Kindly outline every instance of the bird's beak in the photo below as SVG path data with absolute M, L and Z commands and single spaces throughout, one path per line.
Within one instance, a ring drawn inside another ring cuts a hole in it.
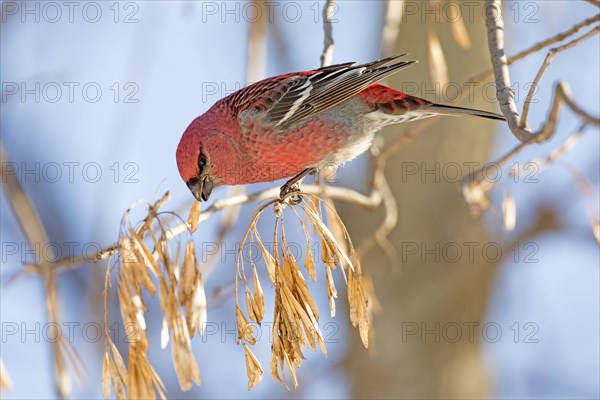
M 213 188 L 213 182 L 211 178 L 207 176 L 202 176 L 199 178 L 193 178 L 188 181 L 187 184 L 188 187 L 194 196 L 198 201 L 207 201 L 209 198 Z

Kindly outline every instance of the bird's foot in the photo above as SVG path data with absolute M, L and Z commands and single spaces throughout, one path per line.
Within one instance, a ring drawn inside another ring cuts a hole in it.
M 285 198 L 289 196 L 289 200 L 290 204 L 294 205 L 299 204 L 302 200 L 302 196 L 303 195 L 299 194 L 301 191 L 300 187 L 299 182 L 293 182 L 290 180 L 280 187 L 280 200 L 284 200 Z M 290 196 L 289 195 L 293 193 L 298 193 Z
M 316 172 L 316 168 L 311 167 L 306 169 L 286 182 L 280 189 L 280 200 L 282 200 L 292 193 L 300 193 L 300 183 L 305 176 Z M 302 196 L 299 194 L 294 194 L 296 195 L 289 196 L 289 200 L 292 205 L 299 204 L 302 200 Z

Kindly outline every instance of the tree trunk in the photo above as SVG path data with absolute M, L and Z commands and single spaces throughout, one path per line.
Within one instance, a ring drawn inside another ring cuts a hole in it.
M 481 220 L 471 217 L 460 192 L 458 171 L 465 176 L 474 161 L 480 168 L 487 161 L 497 123 L 473 117 L 437 117 L 436 123 L 400 151 L 388 162 L 386 173 L 399 209 L 399 223 L 389 238 L 400 257 L 392 262 L 377 247 L 362 259 L 363 270 L 371 276 L 383 311 L 374 318 L 375 337 L 368 352 L 362 347 L 357 333 L 353 333 L 346 366 L 352 380 L 352 392 L 354 398 L 483 398 L 489 390 L 481 357 L 482 323 L 497 263 L 490 263 L 482 249 L 489 240 Z M 451 23 L 442 19 L 436 24 L 432 15 L 427 16 L 428 23 L 423 23 L 423 17 L 412 15 L 403 20 L 394 54 L 411 53 L 406 59 L 417 59 L 421 63 L 393 76 L 387 84 L 399 90 L 418 87 L 418 91 L 411 94 L 448 104 L 453 98 L 433 95 L 427 50 L 428 29 L 437 30 L 446 57 L 451 86 L 457 87 L 470 76 L 489 67 L 483 20 L 465 21 L 472 45 L 470 49 L 460 49 L 451 33 Z M 356 243 L 373 230 L 382 213 L 360 213 L 348 206 L 340 206 L 340 213 Z M 495 110 L 495 104 L 482 100 L 481 91 L 475 90 L 474 100 L 461 102 L 461 106 L 491 110 Z M 389 127 L 383 134 L 387 144 L 413 124 Z

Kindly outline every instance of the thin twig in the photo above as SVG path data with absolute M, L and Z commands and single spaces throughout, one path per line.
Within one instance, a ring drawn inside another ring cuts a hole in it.
M 588 18 L 574 25 L 573 27 L 566 31 L 555 35 L 543 41 L 536 43 L 512 56 L 508 57 L 507 64 L 510 65 L 546 47 L 564 40 L 577 33 L 582 29 L 596 22 L 600 21 L 600 14 Z M 493 76 L 494 69 L 490 68 L 470 78 L 465 82 L 472 83 L 480 82 L 492 76 Z
M 362 257 L 376 245 L 379 245 L 389 259 L 392 260 L 397 259 L 395 249 L 389 243 L 387 237 L 397 224 L 398 220 L 398 209 L 396 200 L 392 192 L 386 177 L 385 172 L 386 161 L 393 155 L 410 142 L 427 128 L 435 122 L 433 119 L 426 119 L 417 122 L 417 125 L 407 130 L 399 137 L 390 143 L 386 143 L 385 148 L 381 151 L 372 146 L 371 151 L 374 166 L 371 178 L 371 190 L 372 196 L 376 194 L 381 200 L 385 213 L 385 217 L 373 234 L 366 239 L 358 246 L 357 251 L 358 255 Z
M 332 32 L 332 27 L 331 18 L 334 12 L 335 0 L 327 0 L 322 12 L 323 21 L 324 37 L 324 46 L 322 54 L 320 58 L 321 62 L 321 67 L 329 66 L 332 61 L 334 48 L 334 44 Z
M 591 184 L 575 166 L 568 162 L 563 161 L 562 165 L 570 172 L 586 204 L 591 221 L 592 232 L 596 241 L 600 246 L 600 219 L 597 200 L 594 198 L 595 192 Z
M 369 197 L 349 188 L 320 185 L 303 185 L 301 190 L 305 193 L 315 195 L 322 195 L 351 204 L 368 208 L 373 208 L 378 206 L 381 202 L 381 196 L 377 193 L 372 193 Z M 212 205 L 201 213 L 199 219 L 200 223 L 204 222 L 217 212 L 232 206 L 240 205 L 254 202 L 258 202 L 279 197 L 280 188 L 276 187 L 267 189 L 263 191 L 250 194 L 244 194 L 215 201 Z M 169 238 L 179 235 L 187 230 L 187 224 L 180 224 L 166 231 Z
M 385 22 L 382 31 L 381 44 L 381 51 L 383 58 L 392 55 L 395 43 L 398 37 L 400 29 L 400 25 L 402 18 L 404 6 L 404 0 L 388 0 L 386 3 Z
M 302 192 L 313 195 L 324 196 L 350 204 L 370 209 L 378 207 L 382 202 L 382 197 L 377 191 L 373 191 L 369 196 L 348 188 L 322 185 L 307 184 L 302 186 Z M 220 211 L 245 204 L 262 201 L 279 197 L 280 188 L 276 187 L 253 193 L 245 193 L 215 201 L 210 207 L 200 213 L 199 219 L 199 223 L 204 222 Z M 50 263 L 50 267 L 65 269 L 72 268 L 87 263 L 91 263 L 105 259 L 117 253 L 120 249 L 120 245 L 117 243 L 102 249 L 92 256 L 74 258 L 70 257 L 61 258 Z M 182 222 L 164 231 L 164 240 L 169 240 L 186 232 L 190 227 L 187 222 Z
M 587 2 L 594 6 L 599 7 L 600 7 L 600 0 L 586 0 L 586 2 Z
M 566 153 L 572 149 L 582 136 L 585 129 L 588 125 L 583 124 L 576 132 L 568 136 L 566 140 L 558 147 L 551 152 L 548 156 L 543 159 L 534 161 L 539 167 L 540 171 L 545 168 L 549 165 L 555 162 Z
M 248 42 L 248 48 L 246 82 L 249 83 L 256 82 L 264 78 L 266 65 L 267 48 L 266 43 L 266 25 L 267 19 L 261 14 L 257 21 L 249 21 L 250 31 Z M 230 230 L 235 227 L 240 215 L 240 206 L 238 205 L 227 209 L 222 217 L 222 222 L 214 242 L 219 243 L 223 242 Z M 211 253 L 206 262 L 202 263 L 202 273 L 206 280 L 216 265 L 218 253 Z M 245 192 L 245 185 L 230 187 L 228 197 L 234 197 Z M 254 0 L 257 10 L 265 9 L 263 0 Z
M 5 191 L 8 202 L 31 249 L 34 249 L 37 265 L 31 270 L 39 273 L 43 280 L 46 293 L 46 300 L 49 324 L 60 326 L 60 321 L 58 313 L 58 297 L 56 285 L 56 269 L 52 268 L 50 262 L 42 252 L 45 244 L 49 243 L 48 235 L 34 207 L 19 181 L 14 174 L 9 173 L 6 169 L 10 163 L 4 147 L 0 141 L 0 162 L 2 171 L 2 182 L 5 187 Z M 54 373 L 56 390 L 59 398 L 66 398 L 70 389 L 70 379 L 66 367 L 64 355 L 61 349 L 61 340 L 52 340 L 52 345 L 54 360 Z M 50 256 L 55 259 L 55 253 Z
M 374 233 L 362 242 L 357 249 L 357 253 L 359 258 L 363 256 L 376 245 L 379 245 L 391 262 L 397 258 L 397 253 L 395 249 L 389 242 L 387 237 L 396 226 L 398 221 L 398 206 L 385 175 L 385 166 L 387 158 L 380 153 L 376 153 L 373 158 L 376 163 L 373 175 L 373 193 L 377 193 L 381 198 L 383 207 L 385 211 L 385 215 L 384 219 Z M 378 151 L 378 148 L 371 151 Z
M 8 166 L 11 165 L 3 145 L 0 142 L 0 158 L 2 177 L 2 183 L 5 187 L 7 198 L 14 213 L 19 226 L 31 248 L 37 251 L 38 247 L 49 242 L 46 231 L 36 211 L 20 183 L 14 174 L 7 170 Z M 36 253 L 36 257 L 40 255 Z M 39 257 L 38 260 L 43 260 Z M 49 247 L 54 250 L 52 246 Z
M 507 121 L 509 127 L 514 136 L 523 143 L 538 143 L 548 140 L 554 132 L 561 105 L 565 103 L 585 122 L 600 126 L 600 118 L 595 118 L 574 104 L 569 95 L 569 90 L 566 83 L 557 83 L 547 119 L 538 132 L 533 132 L 524 124 L 517 110 L 516 104 L 514 99 L 515 95 L 511 87 L 511 83 L 507 60 L 504 49 L 504 23 L 500 12 L 501 8 L 501 0 L 486 0 L 486 9 L 488 13 L 485 18 L 488 31 L 488 42 L 497 88 L 497 96 L 501 110 Z
M 552 48 L 548 52 L 545 59 L 536 76 L 527 95 L 524 103 L 521 122 L 523 127 L 528 123 L 526 123 L 531 102 L 536 89 L 542 76 L 553 60 L 558 54 L 568 49 L 576 46 L 582 42 L 592 37 L 600 32 L 600 26 L 596 26 L 596 27 L 584 35 L 561 46 Z
M 249 22 L 248 50 L 246 79 L 247 83 L 252 83 L 264 78 L 265 74 L 266 58 L 267 51 L 266 46 L 266 19 L 263 14 L 257 19 L 259 20 Z M 265 10 L 264 4 L 264 0 L 252 0 L 255 5 L 255 9 L 260 10 Z

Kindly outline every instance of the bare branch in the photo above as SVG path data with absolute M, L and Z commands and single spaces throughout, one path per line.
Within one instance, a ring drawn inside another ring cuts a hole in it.
M 5 149 L 0 142 L 0 160 L 2 176 L 2 181 L 5 186 L 5 192 L 10 206 L 29 245 L 35 252 L 36 260 L 40 260 L 36 268 L 29 269 L 39 273 L 43 279 L 46 292 L 46 300 L 49 323 L 59 326 L 60 322 L 58 312 L 58 297 L 56 285 L 56 271 L 42 252 L 45 244 L 49 243 L 46 231 L 32 203 L 14 174 L 9 173 L 6 169 L 10 164 Z M 70 389 L 70 379 L 66 367 L 65 357 L 60 345 L 66 345 L 60 340 L 52 342 L 54 361 L 54 373 L 56 390 L 59 398 L 66 398 Z
M 36 259 L 41 260 L 43 259 L 39 253 L 41 245 L 49 242 L 46 231 L 42 224 L 36 211 L 20 183 L 14 174 L 10 173 L 7 169 L 10 164 L 9 160 L 3 146 L 0 142 L 0 158 L 2 178 L 2 182 L 5 186 L 5 192 L 9 203 L 22 232 L 30 245 L 38 254 L 36 254 Z M 52 250 L 55 249 L 51 246 Z
M 254 21 L 250 22 L 250 33 L 248 43 L 247 72 L 246 79 L 247 83 L 256 82 L 265 77 L 266 59 L 267 50 L 266 45 L 266 19 L 262 14 L 258 21 Z M 222 217 L 222 223 L 217 234 L 215 241 L 219 243 L 223 241 L 229 232 L 235 225 L 238 220 L 240 213 L 240 205 L 227 208 Z M 217 253 L 212 253 L 202 266 L 202 274 L 206 280 L 210 274 L 214 269 L 217 259 Z M 240 185 L 229 188 L 229 192 L 227 197 L 234 197 L 245 192 L 245 185 Z M 257 10 L 264 9 L 264 0 L 254 0 Z
M 402 19 L 404 4 L 404 0 L 388 0 L 386 3 L 385 22 L 382 31 L 381 44 L 381 52 L 384 57 L 392 55 L 395 43 L 399 34 L 400 28 L 400 24 Z
M 598 0 L 586 0 L 586 2 L 587 2 L 594 6 L 599 7 L 600 7 L 600 1 Z
M 335 0 L 327 0 L 322 13 L 323 20 L 324 38 L 324 46 L 322 54 L 320 58 L 321 62 L 321 67 L 329 66 L 332 62 L 334 47 L 334 43 L 332 33 L 332 28 L 331 17 L 334 11 L 335 4 Z
M 564 83 L 560 83 L 556 86 L 550 111 L 546 122 L 538 132 L 533 132 L 525 125 L 518 112 L 514 98 L 514 93 L 511 88 L 511 83 L 507 60 L 504 50 L 504 23 L 500 12 L 501 8 L 501 0 L 486 0 L 486 23 L 488 30 L 488 42 L 497 88 L 497 96 L 502 113 L 506 118 L 510 129 L 514 136 L 523 143 L 538 143 L 548 140 L 554 132 L 561 104 L 565 103 L 585 122 L 600 125 L 600 119 L 593 117 L 574 104 L 568 94 L 568 86 Z
M 574 133 L 568 136 L 566 140 L 558 147 L 551 152 L 548 156 L 543 159 L 532 160 L 539 166 L 541 171 L 549 165 L 556 162 L 558 159 L 573 148 L 583 134 L 584 131 L 587 126 L 584 124 Z
M 496 185 L 497 181 L 486 180 L 487 175 L 488 165 L 476 171 L 472 175 L 464 177 L 461 182 L 461 186 L 464 198 L 469 206 L 471 213 L 476 216 L 489 207 L 490 202 L 489 193 Z M 562 155 L 572 149 L 575 144 L 587 126 L 586 124 L 582 124 L 580 128 L 574 133 L 568 136 L 559 147 L 554 150 L 549 156 L 542 160 L 533 160 L 541 169 L 551 163 L 556 161 Z M 494 161 L 492 164 L 496 169 L 502 167 L 531 143 L 521 143 L 507 153 L 499 159 Z
M 553 36 L 547 39 L 537 43 L 523 50 L 512 56 L 508 57 L 507 62 L 510 65 L 548 46 L 566 39 L 571 36 L 579 32 L 581 29 L 594 23 L 600 21 L 600 14 L 584 20 L 574 25 L 573 27 L 566 31 Z M 468 83 L 473 83 L 482 81 L 493 75 L 493 69 L 490 68 L 474 76 L 467 80 Z
M 586 203 L 591 222 L 592 232 L 597 243 L 600 245 L 600 219 L 598 207 L 595 197 L 595 191 L 591 184 L 575 166 L 567 162 L 563 162 L 563 164 L 572 175 L 577 187 L 579 190 Z
M 379 206 L 382 202 L 382 196 L 375 190 L 368 196 L 354 190 L 347 188 L 322 185 L 302 185 L 302 192 L 308 194 L 322 196 L 326 196 L 332 199 L 371 209 Z M 258 202 L 279 197 L 279 187 L 276 187 L 253 193 L 243 193 L 216 201 L 208 208 L 199 214 L 198 224 L 204 222 L 218 212 L 232 207 L 236 207 L 247 203 Z M 72 268 L 87 263 L 91 263 L 105 259 L 117 253 L 120 248 L 118 243 L 102 249 L 92 256 L 74 258 L 68 257 L 62 258 L 49 264 L 54 268 Z M 172 227 L 164 232 L 164 239 L 167 240 L 182 234 L 190 229 L 190 223 L 186 221 Z
M 252 83 L 264 78 L 265 73 L 266 47 L 266 18 L 261 15 L 258 20 L 249 22 L 248 52 L 247 63 L 247 70 L 246 79 L 247 83 Z M 263 0 L 253 0 L 257 10 L 264 10 Z
M 372 193 L 377 193 L 381 198 L 383 206 L 385 210 L 385 216 L 383 221 L 373 234 L 367 239 L 363 241 L 357 249 L 357 254 L 361 257 L 363 256 L 376 245 L 379 245 L 386 254 L 390 261 L 397 259 L 397 253 L 393 246 L 390 245 L 387 237 L 396 226 L 398 221 L 398 209 L 396 200 L 392 192 L 389 184 L 385 176 L 385 165 L 387 158 L 382 156 L 383 153 L 374 154 L 374 160 L 376 164 L 373 175 Z
M 593 29 L 584 35 L 561 46 L 552 48 L 549 50 L 543 63 L 535 78 L 533 83 L 528 93 L 523 107 L 522 120 L 523 125 L 526 125 L 527 118 L 532 98 L 542 76 L 552 61 L 559 53 L 575 46 L 597 34 L 600 32 L 600 26 L 597 26 Z

